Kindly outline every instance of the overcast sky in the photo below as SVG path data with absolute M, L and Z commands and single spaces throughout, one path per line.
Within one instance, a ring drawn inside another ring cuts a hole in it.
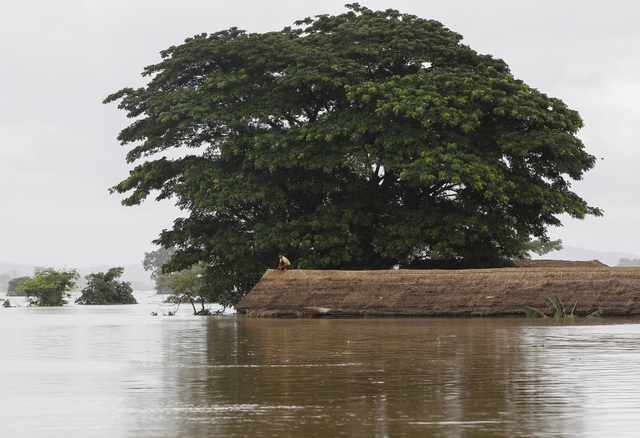
M 127 177 L 130 166 L 125 163 L 125 150 L 115 138 L 129 122 L 116 104 L 102 105 L 104 97 L 122 88 L 144 86 L 141 69 L 160 60 L 159 52 L 196 34 L 214 32 L 234 26 L 253 32 L 279 30 L 306 16 L 343 13 L 346 1 L 268 0 L 1 0 L 0 13 L 0 261 L 59 267 L 116 266 L 138 263 L 145 253 L 154 249 L 151 241 L 180 214 L 170 202 L 147 201 L 137 208 L 120 206 L 121 195 L 110 195 L 107 189 Z M 565 246 L 640 254 L 640 199 L 637 186 L 640 131 L 640 3 L 636 0 L 464 0 L 381 1 L 373 0 L 359 3 L 372 9 L 393 9 L 436 20 L 464 36 L 463 42 L 478 52 L 504 59 L 517 78 L 553 97 L 559 98 L 582 115 L 586 125 L 579 134 L 589 152 L 599 158 L 596 167 L 572 187 L 593 206 L 603 208 L 606 216 L 582 221 L 564 220 L 564 227 L 549 230 L 552 239 L 562 239 Z

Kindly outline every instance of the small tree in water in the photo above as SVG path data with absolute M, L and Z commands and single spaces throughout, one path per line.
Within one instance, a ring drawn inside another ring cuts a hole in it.
M 75 269 L 58 271 L 52 268 L 48 268 L 35 271 L 34 276 L 21 282 L 17 289 L 26 293 L 30 305 L 35 306 L 62 306 L 68 302 L 64 299 L 69 296 L 69 292 L 76 287 L 76 280 L 80 277 L 78 273 Z
M 205 308 L 206 298 L 205 283 L 202 277 L 205 270 L 205 263 L 201 263 L 195 265 L 190 269 L 177 273 L 172 273 L 162 279 L 161 286 L 169 288 L 173 291 L 173 299 L 169 300 L 179 303 L 186 299 L 191 303 L 194 315 L 207 315 L 211 313 L 209 309 Z M 196 310 L 195 301 L 199 301 L 201 305 L 201 310 Z
M 102 272 L 90 274 L 84 277 L 87 281 L 87 286 L 82 289 L 82 295 L 75 302 L 79 304 L 90 305 L 129 304 L 138 304 L 133 295 L 133 291 L 129 282 L 120 281 L 116 280 L 124 273 L 124 267 L 115 267 L 110 269 L 105 273 Z

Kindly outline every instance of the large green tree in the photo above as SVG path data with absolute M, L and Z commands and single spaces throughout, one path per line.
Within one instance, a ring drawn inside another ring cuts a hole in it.
M 577 218 L 602 214 L 571 190 L 571 180 L 578 180 L 596 163 L 576 135 L 583 121 L 559 99 L 550 97 L 514 78 L 504 61 L 477 53 L 461 43 L 462 37 L 439 23 L 390 10 L 376 12 L 352 3 L 343 15 L 308 18 L 277 32 L 250 34 L 234 28 L 209 35 L 200 34 L 162 52 L 162 61 L 143 70 L 149 85 L 140 89 L 125 88 L 104 99 L 118 104 L 134 121 L 119 134 L 119 141 L 131 147 L 126 159 L 136 167 L 111 191 L 125 194 L 124 205 L 137 205 L 154 193 L 157 200 L 173 198 L 186 215 L 162 232 L 155 243 L 177 249 L 166 269 L 183 270 L 201 261 L 208 262 L 206 276 L 213 300 L 233 303 L 253 285 L 267 267 L 276 267 L 278 250 L 285 251 L 297 268 L 384 269 L 399 266 L 489 267 L 502 265 L 522 252 L 524 244 L 534 238 L 547 240 L 547 227 L 561 225 L 559 214 Z

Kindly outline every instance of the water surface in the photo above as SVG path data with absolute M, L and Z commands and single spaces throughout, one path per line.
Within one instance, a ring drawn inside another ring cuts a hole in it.
M 229 437 L 334 436 L 379 437 L 612 436 L 636 436 L 640 426 L 640 319 L 612 318 L 563 322 L 512 318 L 255 319 L 238 316 L 192 317 L 186 307 L 171 317 L 154 296 L 137 294 L 143 304 L 131 306 L 68 306 L 61 308 L 0 308 L 0 335 L 2 339 L 0 425 L 2 437 Z

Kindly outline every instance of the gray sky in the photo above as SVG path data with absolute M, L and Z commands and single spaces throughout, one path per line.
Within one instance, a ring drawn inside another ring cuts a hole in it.
M 147 83 L 140 75 L 144 66 L 160 61 L 159 52 L 198 33 L 210 33 L 235 26 L 253 32 L 277 30 L 307 16 L 343 13 L 346 1 L 266 0 L 174 0 L 1 0 L 0 15 L 0 261 L 60 267 L 82 267 L 98 265 L 125 265 L 139 262 L 161 230 L 169 227 L 180 212 L 168 202 L 147 201 L 140 207 L 121 207 L 119 195 L 110 195 L 107 189 L 127 177 L 130 166 L 125 163 L 126 150 L 117 143 L 116 134 L 129 123 L 123 111 L 100 102 L 109 94 L 127 86 L 139 87 Z M 550 237 L 563 239 L 565 246 L 640 254 L 640 199 L 637 188 L 640 129 L 640 25 L 640 3 L 636 0 L 460 0 L 369 1 L 359 3 L 372 9 L 392 8 L 438 21 L 464 36 L 463 42 L 475 50 L 504 59 L 516 77 L 578 111 L 586 123 L 579 135 L 590 153 L 599 158 L 597 166 L 572 187 L 592 205 L 605 209 L 605 217 L 563 221 L 565 227 L 550 229 Z

